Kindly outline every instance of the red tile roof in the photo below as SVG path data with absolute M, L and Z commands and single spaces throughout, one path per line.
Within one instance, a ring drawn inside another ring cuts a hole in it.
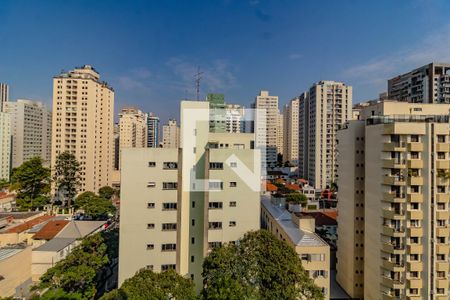
M 301 189 L 298 185 L 294 184 L 286 184 L 285 187 L 291 190 L 300 191 Z
M 313 217 L 314 217 L 316 226 L 337 226 L 337 222 L 336 219 L 333 218 L 327 214 L 323 212 L 304 212 L 302 213 Z M 331 214 L 332 214 L 332 212 L 328 212 Z
M 276 185 L 275 187 L 275 185 L 271 183 L 267 183 L 266 186 L 266 190 L 270 192 L 277 191 L 278 189 Z
M 53 216 L 45 215 L 33 219 L 17 226 L 10 228 L 5 231 L 5 233 L 20 233 L 29 229 L 36 225 L 49 220 L 53 218 Z
M 68 220 L 51 220 L 41 228 L 33 237 L 33 239 L 48 240 L 50 240 L 58 234 L 69 222 Z

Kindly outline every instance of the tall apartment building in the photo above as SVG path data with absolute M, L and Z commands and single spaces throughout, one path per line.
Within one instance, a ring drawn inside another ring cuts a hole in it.
M 0 83 L 0 112 L 3 112 L 4 110 L 4 106 L 9 100 L 9 87 L 8 85 L 4 83 Z
M 223 94 L 217 94 L 209 93 L 206 99 L 209 104 L 210 110 L 210 132 L 222 133 L 226 132 L 226 106 Z
M 155 114 L 151 112 L 147 114 L 147 147 L 154 148 L 159 147 L 160 141 L 160 119 Z
M 213 133 L 209 132 L 209 102 L 191 101 L 181 101 L 181 130 L 182 148 L 164 149 L 159 148 L 133 149 L 124 149 L 122 155 L 123 162 L 121 172 L 121 218 L 119 252 L 119 285 L 142 268 L 148 268 L 158 272 L 169 269 L 175 269 L 180 275 L 192 277 L 198 288 L 202 287 L 202 265 L 203 259 L 213 247 L 226 243 L 233 243 L 239 239 L 248 231 L 258 229 L 260 225 L 259 211 L 260 207 L 260 158 L 259 151 L 253 149 L 253 134 L 245 134 Z M 254 172 L 254 176 L 241 177 L 246 171 Z M 249 184 L 252 178 L 256 180 L 257 190 Z
M 120 146 L 120 127 L 118 123 L 115 123 L 114 126 L 113 134 L 114 134 L 113 138 L 114 142 L 113 153 L 114 151 L 113 160 L 113 170 L 119 170 L 119 166 Z
M 225 108 L 225 112 L 226 126 L 225 131 L 231 133 L 242 133 L 246 132 L 244 117 L 245 119 L 245 107 L 241 105 L 237 104 L 226 104 Z
M 450 103 L 450 64 L 435 63 L 431 63 L 403 74 L 399 75 L 388 80 L 388 92 L 387 99 L 417 103 Z
M 15 102 L 6 102 L 4 108 L 5 112 L 9 113 L 11 120 L 12 142 L 12 168 L 18 167 L 23 163 L 32 158 L 37 156 L 42 158 L 46 166 L 50 166 L 51 155 L 52 113 L 43 103 L 35 101 L 22 99 L 19 99 Z
M 162 144 L 163 148 L 179 148 L 180 138 L 180 129 L 177 124 L 176 120 L 172 119 L 170 119 L 166 125 L 163 125 L 163 142 Z
M 338 172 L 338 210 L 338 224 L 337 280 L 352 298 L 376 299 L 449 299 L 449 226 L 450 180 L 448 176 L 450 169 L 450 104 L 419 104 L 390 101 L 385 101 L 372 104 L 362 109 L 359 120 L 351 121 L 338 132 L 339 145 Z
M 10 115 L 4 112 L 0 112 L 0 171 L 0 180 L 3 179 L 9 181 L 11 168 L 10 166 L 11 156 L 11 126 Z
M 67 151 L 73 153 L 81 165 L 81 186 L 78 192 L 89 191 L 97 192 L 100 187 L 111 185 L 111 175 L 113 167 L 114 107 L 114 90 L 104 82 L 100 81 L 100 75 L 93 67 L 86 65 L 70 71 L 61 73 L 53 78 L 52 158 L 50 158 L 54 167 L 58 154 Z
M 299 147 L 299 102 L 300 102 L 299 98 L 293 98 L 289 103 L 284 106 L 283 115 L 283 131 L 282 131 L 284 135 L 283 140 L 283 162 L 289 162 L 294 165 L 298 165 Z
M 119 139 L 120 149 L 127 148 L 141 148 L 146 147 L 147 143 L 147 115 L 138 109 L 133 107 L 124 107 L 119 114 Z
M 300 176 L 308 180 L 311 185 L 317 188 L 325 188 L 337 180 L 336 175 L 336 130 L 343 124 L 352 119 L 352 87 L 341 82 L 331 81 L 320 81 L 312 86 L 309 91 L 301 95 L 299 99 L 299 118 L 301 121 L 299 133 L 299 170 Z
M 280 127 L 280 118 L 278 106 L 278 96 L 270 96 L 268 91 L 261 90 L 254 103 L 253 103 L 251 108 L 265 110 L 265 114 L 263 115 L 256 112 L 254 120 L 254 130 L 255 132 L 263 130 L 265 134 L 264 141 L 261 141 L 266 145 L 257 145 L 260 146 L 265 146 L 267 150 L 263 154 L 263 158 L 265 161 L 267 167 L 275 167 L 277 162 L 277 154 L 282 152 L 280 142 L 278 131 Z M 265 127 L 265 129 L 260 128 L 260 126 Z
M 284 119 L 283 114 L 279 113 L 278 115 L 277 124 L 277 151 L 278 153 L 283 155 L 284 145 Z M 277 159 L 278 161 L 278 156 Z

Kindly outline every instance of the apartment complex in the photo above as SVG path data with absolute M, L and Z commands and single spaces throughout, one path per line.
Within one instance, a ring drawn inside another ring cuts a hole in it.
M 210 112 L 210 132 L 222 133 L 226 132 L 226 106 L 223 94 L 213 94 L 208 94 L 206 99 L 209 104 Z
M 15 102 L 5 102 L 4 111 L 10 114 L 11 121 L 12 143 L 12 168 L 18 167 L 23 163 L 32 158 L 37 156 L 42 158 L 45 166 L 50 166 L 51 154 L 51 132 L 52 113 L 43 103 L 35 101 L 22 99 L 19 99 Z
M 420 104 L 390 101 L 381 101 L 367 106 L 360 111 L 360 120 L 349 121 L 339 132 L 338 185 L 338 224 L 337 280 L 352 298 L 376 299 L 449 299 L 449 216 L 450 127 L 449 123 L 450 105 L 442 104 Z
M 146 147 L 147 141 L 147 116 L 143 112 L 136 108 L 132 107 L 123 108 L 119 114 L 119 145 L 120 149 L 127 148 L 141 148 Z
M 298 154 L 299 138 L 299 98 L 293 98 L 289 103 L 284 106 L 283 115 L 283 131 L 284 135 L 283 140 L 283 162 L 289 162 L 294 165 L 298 165 L 298 160 L 299 152 Z
M 226 126 L 225 131 L 231 133 L 243 133 L 248 131 L 246 131 L 245 112 L 245 107 L 241 105 L 237 104 L 226 104 L 225 109 Z
M 305 270 L 314 281 L 315 284 L 322 289 L 325 299 L 330 299 L 330 246 L 315 233 L 315 221 L 313 217 L 302 214 L 298 212 L 294 213 L 286 210 L 283 205 L 276 203 L 267 198 L 263 198 L 261 202 L 261 213 L 262 227 L 268 230 L 279 239 L 284 241 L 290 245 L 298 254 L 302 261 L 302 265 Z
M 147 114 L 147 147 L 154 148 L 159 147 L 160 141 L 160 119 L 155 114 L 151 112 Z
M 330 185 L 337 180 L 336 175 L 336 132 L 341 125 L 352 119 L 352 87 L 341 82 L 331 81 L 320 81 L 312 86 L 309 91 L 301 95 L 299 99 L 299 118 L 300 122 L 299 131 L 299 174 L 302 178 L 307 179 L 312 186 L 323 189 Z
M 52 148 L 51 163 L 55 166 L 56 159 L 59 154 L 66 151 L 73 153 L 81 165 L 81 186 L 78 192 L 89 191 L 97 191 L 101 187 L 111 184 L 111 175 L 113 167 L 113 142 L 114 90 L 105 82 L 100 81 L 100 75 L 93 67 L 86 65 L 70 71 L 61 73 L 53 78 L 53 93 Z
M 450 64 L 435 63 L 431 63 L 401 75 L 399 75 L 388 80 L 388 92 L 387 99 L 417 103 L 445 103 L 450 104 Z
M 282 142 L 280 146 L 280 123 L 280 116 L 278 106 L 278 96 L 271 96 L 268 91 L 261 90 L 254 103 L 252 104 L 252 108 L 256 109 L 254 120 L 254 132 L 260 132 L 265 136 L 257 137 L 265 145 L 257 145 L 259 146 L 263 146 L 267 149 L 263 154 L 263 158 L 265 161 L 267 167 L 275 167 L 277 162 L 277 154 L 282 152 Z M 261 109 L 261 112 L 257 111 Z M 264 114 L 260 113 L 264 112 Z
M 4 112 L 0 112 L 0 171 L 0 180 L 3 179 L 9 181 L 10 177 L 10 173 L 11 167 L 10 168 L 11 154 L 11 126 L 10 115 Z
M 176 120 L 172 119 L 170 119 L 166 125 L 163 125 L 163 140 L 162 144 L 163 148 L 179 148 L 180 134 L 180 129 L 177 124 Z
M 122 157 L 123 161 L 121 172 L 121 210 L 119 274 L 119 285 L 141 268 L 148 268 L 158 272 L 173 268 L 183 276 L 191 276 L 199 289 L 202 285 L 202 265 L 203 259 L 211 249 L 225 243 L 233 243 L 244 235 L 247 231 L 259 229 L 260 221 L 259 217 L 260 203 L 259 193 L 260 181 L 260 158 L 259 151 L 253 149 L 253 134 L 210 133 L 209 118 L 210 114 L 208 102 L 190 101 L 182 101 L 181 106 L 182 113 L 181 120 L 181 148 L 163 149 L 124 149 Z M 257 180 L 257 189 L 249 183 L 252 178 Z M 254 172 L 254 176 L 247 175 L 241 178 L 244 172 Z
M 9 100 L 9 87 L 8 85 L 4 83 L 0 83 L 0 112 L 3 112 L 4 110 L 4 106 Z

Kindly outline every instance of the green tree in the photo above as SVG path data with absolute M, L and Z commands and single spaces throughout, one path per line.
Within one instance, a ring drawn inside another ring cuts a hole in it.
M 46 297 L 49 292 L 49 297 L 53 295 L 64 292 L 66 299 L 93 299 L 97 292 L 99 286 L 102 284 L 102 280 L 111 269 L 111 261 L 117 258 L 117 244 L 113 249 L 109 249 L 112 243 L 118 243 L 117 232 L 111 231 L 109 232 L 102 232 L 85 238 L 80 245 L 73 250 L 65 259 L 58 262 L 55 266 L 51 268 L 41 277 L 38 285 L 33 288 L 36 290 L 48 290 L 42 297 Z M 52 298 L 42 298 L 45 299 L 54 299 Z M 60 299 L 55 296 L 55 299 Z
M 214 249 L 205 260 L 203 266 L 204 287 L 202 293 L 205 299 L 293 299 L 323 299 L 323 295 L 302 267 L 298 254 L 286 243 L 277 239 L 267 231 L 261 230 L 248 233 L 235 245 L 230 244 Z
M 34 157 L 27 161 L 17 168 L 13 169 L 10 189 L 17 192 L 17 206 L 22 210 L 41 208 L 48 203 L 48 195 L 50 191 L 50 184 L 51 180 L 50 175 L 50 169 L 43 166 L 43 160 L 39 157 Z
M 114 195 L 116 194 L 116 190 L 114 188 L 107 186 L 105 186 L 100 188 L 98 193 L 100 197 L 110 200 L 111 200 Z
M 93 199 L 99 196 L 96 195 L 96 194 L 90 191 L 87 191 L 80 194 L 75 198 L 74 205 L 75 208 L 78 209 L 83 207 Z
M 286 196 L 286 201 L 292 204 L 300 204 L 304 207 L 307 203 L 307 198 L 304 194 L 298 193 L 291 193 L 287 195 Z
M 80 186 L 81 182 L 80 172 L 81 168 L 79 163 L 76 158 L 72 153 L 66 151 L 58 155 L 54 168 L 54 174 L 53 179 L 56 185 L 56 189 L 59 196 L 64 199 L 60 199 L 63 203 L 63 205 L 71 206 L 71 202 L 77 193 L 78 187 Z
M 86 215 L 90 216 L 95 219 L 100 219 L 98 218 L 106 217 L 110 214 L 114 214 L 116 210 L 115 206 L 112 204 L 111 200 L 106 199 L 98 196 L 95 196 L 95 197 L 91 199 L 82 207 Z
M 10 183 L 5 179 L 0 179 L 0 191 L 9 187 L 10 185 Z
M 157 300 L 178 299 L 190 300 L 197 299 L 193 282 L 189 279 L 184 278 L 178 274 L 174 270 L 170 270 L 159 273 L 155 273 L 150 270 L 141 270 L 131 278 L 126 280 L 120 288 L 104 295 L 100 300 L 109 300 L 113 299 L 117 300 L 122 299 L 153 299 Z

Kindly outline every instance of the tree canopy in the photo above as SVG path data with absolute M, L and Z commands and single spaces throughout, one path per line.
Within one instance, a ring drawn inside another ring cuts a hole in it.
M 17 205 L 21 211 L 22 210 L 41 208 L 48 203 L 49 199 L 48 195 L 50 191 L 50 184 L 51 180 L 50 175 L 50 169 L 43 166 L 43 160 L 39 157 L 33 157 L 17 168 L 13 169 L 10 189 L 17 192 Z
M 116 191 L 115 189 L 109 186 L 104 186 L 99 189 L 98 194 L 99 196 L 106 199 L 111 200 L 114 195 L 115 195 Z
M 266 230 L 247 233 L 236 245 L 230 244 L 216 248 L 206 257 L 203 266 L 204 287 L 202 292 L 204 299 L 290 299 L 295 300 L 303 298 L 308 299 L 324 299 L 321 291 L 309 277 L 302 267 L 300 259 L 295 251 L 283 241 L 279 240 Z
M 104 198 L 96 195 L 95 193 L 88 191 L 77 196 L 74 202 L 74 207 L 78 209 L 83 209 L 85 214 L 95 219 L 102 218 L 114 213 L 116 209 L 110 200 Z
M 159 273 L 154 273 L 153 271 L 144 269 L 139 271 L 136 275 L 131 278 L 126 280 L 120 288 L 104 295 L 100 300 L 143 299 L 153 299 L 157 300 L 178 299 L 190 300 L 197 299 L 194 285 L 192 281 L 177 274 L 174 270 L 170 270 Z
M 48 289 L 45 294 L 40 297 L 40 299 L 93 299 L 96 294 L 101 282 L 111 265 L 112 260 L 118 257 L 117 245 L 118 243 L 118 235 L 117 231 L 105 231 L 85 238 L 80 245 L 73 250 L 66 258 L 58 262 L 55 266 L 51 268 L 40 278 L 40 282 L 34 289 L 41 290 Z
M 56 189 L 60 197 L 64 199 L 60 199 L 63 205 L 71 206 L 71 202 L 77 193 L 78 187 L 80 186 L 81 182 L 80 172 L 81 168 L 79 163 L 76 159 L 75 155 L 67 151 L 65 151 L 57 156 L 56 162 L 54 168 L 54 172 L 53 179 L 56 185 Z
M 307 203 L 307 198 L 304 194 L 298 193 L 288 193 L 290 194 L 286 195 L 286 201 L 293 204 L 300 204 L 304 207 Z

